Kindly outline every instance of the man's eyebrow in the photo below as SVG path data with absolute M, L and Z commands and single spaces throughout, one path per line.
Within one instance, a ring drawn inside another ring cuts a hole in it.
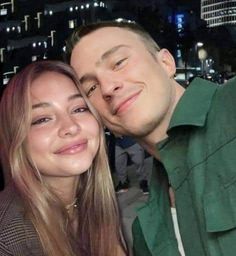
M 109 57 L 111 55 L 121 48 L 125 47 L 129 47 L 128 45 L 123 44 L 115 46 L 108 50 L 104 53 L 102 54 L 101 58 L 102 59 L 95 64 L 97 65 L 102 61 L 103 61 Z
M 96 66 L 100 65 L 100 63 L 107 59 L 110 56 L 121 48 L 125 47 L 128 48 L 129 48 L 129 46 L 124 44 L 119 45 L 115 46 L 108 50 L 104 53 L 102 55 L 100 59 L 101 60 L 98 60 L 95 64 Z M 84 75 L 79 79 L 81 84 L 85 83 L 87 81 L 91 81 L 96 80 L 96 76 L 92 74 L 86 74 Z
M 32 105 L 32 109 L 43 108 L 49 107 L 51 106 L 50 102 L 40 102 Z M 79 93 L 75 94 L 74 94 L 68 97 L 68 101 L 75 100 L 73 99 L 81 98 L 83 99 L 82 95 Z
M 96 79 L 95 75 L 91 74 L 87 74 L 83 75 L 80 79 L 79 78 L 80 84 L 82 84 L 88 81 L 92 81 L 96 80 Z

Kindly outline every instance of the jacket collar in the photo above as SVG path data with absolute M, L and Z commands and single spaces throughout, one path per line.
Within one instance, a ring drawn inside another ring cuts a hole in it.
M 207 115 L 209 111 L 213 96 L 215 93 L 218 87 L 215 83 L 199 78 L 195 78 L 186 90 L 183 95 L 180 99 L 176 107 L 171 119 L 167 133 L 174 128 L 178 126 L 188 125 L 199 126 L 204 126 L 206 119 Z

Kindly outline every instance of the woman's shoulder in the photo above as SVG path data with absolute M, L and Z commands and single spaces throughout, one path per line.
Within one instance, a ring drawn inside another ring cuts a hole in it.
M 13 184 L 9 184 L 1 193 L 0 191 L 0 227 L 1 225 L 0 235 L 2 234 L 7 226 L 13 226 L 21 223 L 23 219 L 23 205 L 19 196 Z
M 43 255 L 43 250 L 36 231 L 32 223 L 25 213 L 22 200 L 16 188 L 11 184 L 4 189 L 0 194 L 0 248 L 2 244 L 14 255 Z M 28 252 L 32 252 L 31 254 Z

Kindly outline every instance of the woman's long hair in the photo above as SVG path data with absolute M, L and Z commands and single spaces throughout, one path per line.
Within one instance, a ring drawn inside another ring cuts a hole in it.
M 31 98 L 30 91 L 32 82 L 42 74 L 46 72 L 55 72 L 63 74 L 71 79 L 79 90 L 79 84 L 76 75 L 71 67 L 59 61 L 42 61 L 33 63 L 14 76 L 4 91 L 0 105 L 0 133 L 1 159 L 4 169 L 11 174 L 12 179 L 23 200 L 26 214 L 32 222 L 38 234 L 44 250 L 45 255 L 68 256 L 80 255 L 93 256 L 116 256 L 121 248 L 125 251 L 125 247 L 121 230 L 120 218 L 107 158 L 105 144 L 104 134 L 100 119 L 94 109 L 90 104 L 82 91 L 80 91 L 86 102 L 90 110 L 97 120 L 100 125 L 100 145 L 95 158 L 89 170 L 79 176 L 79 180 L 77 189 L 78 203 L 78 230 L 76 236 L 72 235 L 73 232 L 68 224 L 68 216 L 62 202 L 44 180 L 31 158 L 27 148 L 26 138 L 30 128 L 31 122 Z

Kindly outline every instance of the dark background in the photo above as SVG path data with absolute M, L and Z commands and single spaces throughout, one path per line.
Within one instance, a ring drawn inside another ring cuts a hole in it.
M 236 20 L 230 23 L 229 22 L 219 26 L 211 27 L 207 26 L 207 22 L 201 18 L 201 0 L 195 0 L 190 1 L 178 0 L 117 0 L 89 1 L 35 0 L 0 0 L 0 88 L 2 90 L 12 76 L 23 67 L 32 61 L 44 59 L 63 59 L 63 48 L 65 45 L 65 41 L 74 29 L 81 24 L 92 22 L 98 20 L 105 20 L 119 18 L 123 18 L 137 21 L 147 30 L 148 30 L 161 47 L 168 48 L 172 53 L 176 59 L 178 68 L 177 72 L 181 73 L 181 69 L 188 69 L 200 66 L 196 50 L 196 42 L 203 42 L 209 58 L 213 59 L 212 69 L 218 74 L 228 73 L 227 76 L 232 76 L 236 70 L 236 49 L 235 45 L 236 39 L 235 28 Z M 230 7 L 225 7 L 229 12 L 234 10 L 236 15 L 236 3 L 231 3 Z M 188 80 L 189 76 L 185 76 L 185 80 Z M 199 74 L 194 71 L 193 75 Z

